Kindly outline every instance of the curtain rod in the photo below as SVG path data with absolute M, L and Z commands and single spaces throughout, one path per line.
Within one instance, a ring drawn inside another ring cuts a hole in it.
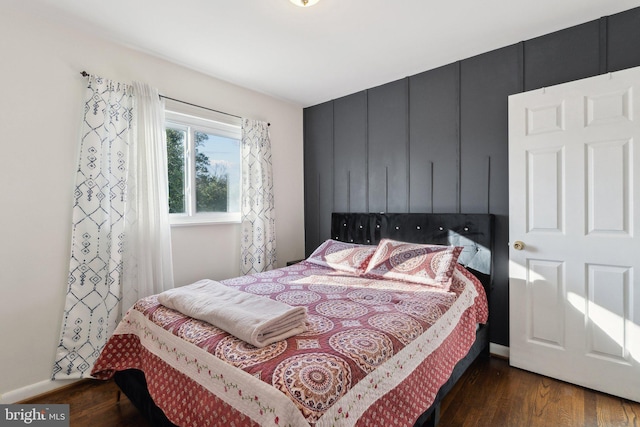
M 242 119 L 242 117 L 240 116 L 225 112 L 202 106 L 185 101 L 173 98 L 160 94 L 159 93 L 159 97 L 181 103 L 199 108 L 218 113 L 237 118 Z M 80 74 L 85 78 L 91 75 L 85 71 L 81 71 Z M 270 127 L 270 122 L 266 124 Z

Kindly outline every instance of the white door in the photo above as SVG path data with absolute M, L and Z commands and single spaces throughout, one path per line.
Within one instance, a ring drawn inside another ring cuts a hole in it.
M 509 102 L 510 362 L 513 366 L 640 402 L 640 67 L 511 96 Z

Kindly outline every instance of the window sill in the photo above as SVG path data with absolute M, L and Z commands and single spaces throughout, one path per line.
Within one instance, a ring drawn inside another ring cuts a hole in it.
M 200 226 L 231 224 L 241 224 L 240 213 L 236 214 L 205 215 L 190 216 L 170 215 L 169 221 L 171 227 Z

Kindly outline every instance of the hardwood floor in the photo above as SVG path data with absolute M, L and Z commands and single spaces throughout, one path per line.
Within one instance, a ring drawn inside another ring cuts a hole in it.
M 440 427 L 464 426 L 545 427 L 594 427 L 627 426 L 640 427 L 640 403 L 632 402 L 508 366 L 508 361 L 497 358 L 477 360 L 465 374 L 442 403 Z
M 70 427 L 151 427 L 148 423 L 122 392 L 118 402 L 119 389 L 113 380 L 106 381 L 98 380 L 87 380 L 75 384 L 65 389 L 21 402 L 21 403 L 64 404 L 70 404 Z
M 441 410 L 440 427 L 466 426 L 491 427 L 559 427 L 563 426 L 578 427 L 610 427 L 625 426 L 640 427 L 640 404 L 600 393 L 510 367 L 507 361 L 497 358 L 477 360 L 444 401 Z M 71 426 L 110 427 L 120 426 L 145 427 L 149 426 L 123 393 L 119 403 L 117 397 L 118 388 L 112 380 L 108 382 L 89 380 L 67 389 L 27 401 L 22 403 L 70 403 Z

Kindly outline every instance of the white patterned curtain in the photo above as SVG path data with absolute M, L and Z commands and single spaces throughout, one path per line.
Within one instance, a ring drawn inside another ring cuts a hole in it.
M 277 267 L 276 260 L 275 216 L 272 170 L 271 146 L 267 123 L 248 119 L 242 119 L 242 192 L 241 215 L 241 274 L 249 274 L 273 269 Z
M 59 379 L 88 377 L 94 362 L 132 300 L 152 293 L 150 284 L 159 280 L 162 289 L 172 287 L 170 240 L 164 237 L 159 240 L 155 235 L 165 228 L 165 222 L 156 217 L 168 214 L 166 192 L 152 186 L 153 179 L 160 188 L 166 180 L 166 170 L 158 176 L 140 177 L 156 167 L 158 171 L 164 166 L 147 166 L 152 162 L 161 162 L 149 158 L 149 151 L 166 150 L 164 140 L 145 136 L 148 126 L 164 129 L 163 120 L 156 115 L 152 124 L 141 111 L 147 103 L 145 90 L 153 91 L 141 85 L 131 86 L 90 75 L 84 99 L 84 118 L 82 126 L 72 219 L 71 251 L 66 302 L 62 322 L 61 335 L 54 364 L 52 378 Z M 148 247 L 152 244 L 168 245 L 168 251 Z M 144 208 L 146 203 L 156 203 L 156 210 Z M 168 237 L 168 218 L 165 232 Z M 156 103 L 162 106 L 156 94 Z

